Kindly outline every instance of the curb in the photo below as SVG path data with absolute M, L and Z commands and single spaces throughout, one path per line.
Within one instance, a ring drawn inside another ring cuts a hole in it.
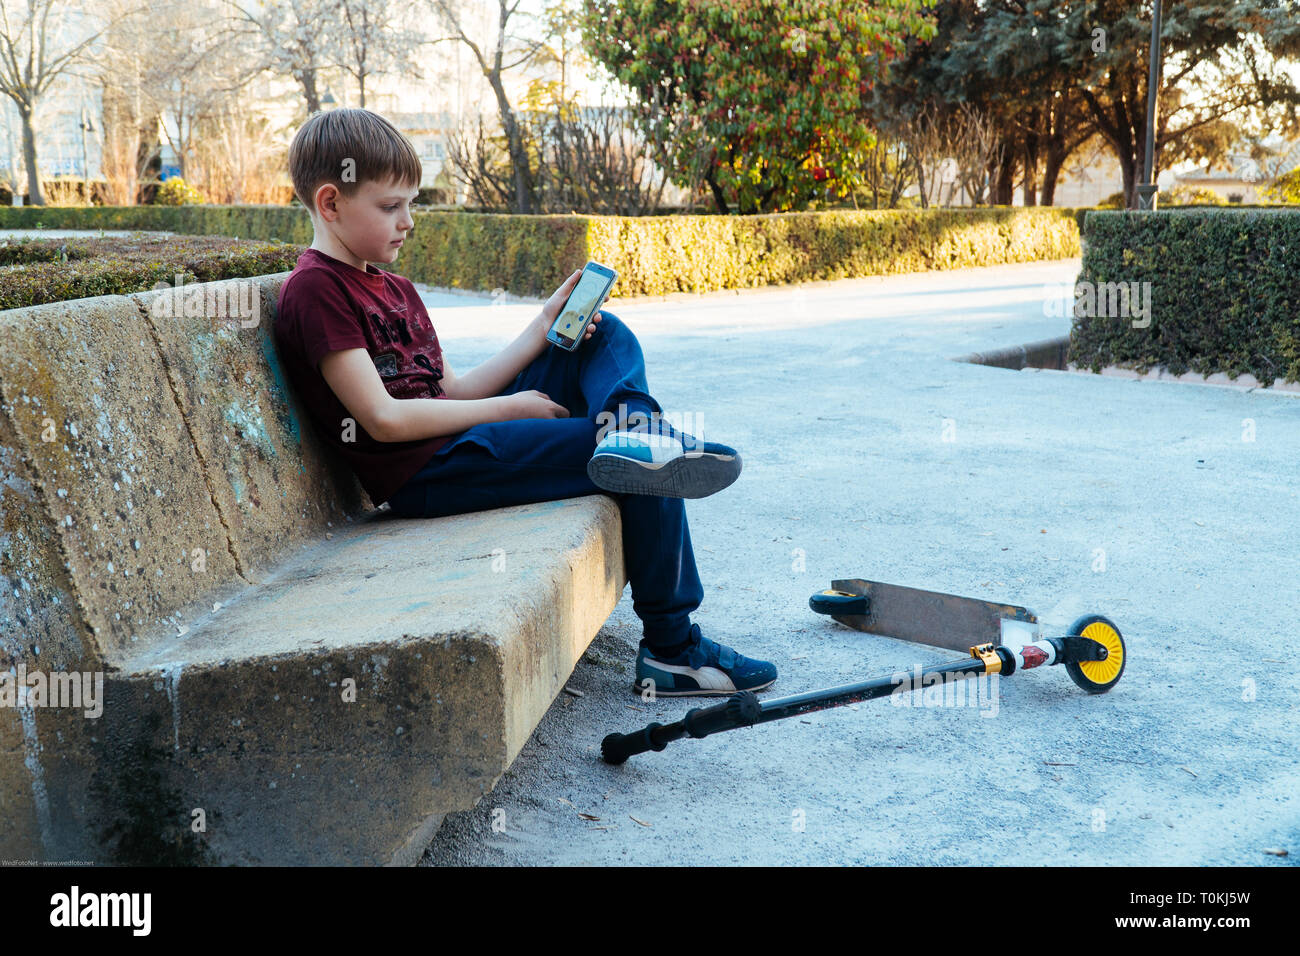
M 952 361 L 1018 370 L 1029 368 L 1034 371 L 1060 371 L 1082 374 L 1097 374 L 1110 377 L 1144 381 L 1158 381 L 1252 390 L 1264 389 L 1273 392 L 1300 395 L 1300 382 L 1287 382 L 1278 377 L 1271 385 L 1263 384 L 1251 374 L 1243 374 L 1233 378 L 1226 373 L 1219 372 L 1208 375 L 1192 372 L 1174 375 L 1163 366 L 1157 366 L 1145 372 L 1118 365 L 1106 366 L 1096 373 L 1068 361 L 1069 336 L 1064 336 L 995 350 L 953 357 Z

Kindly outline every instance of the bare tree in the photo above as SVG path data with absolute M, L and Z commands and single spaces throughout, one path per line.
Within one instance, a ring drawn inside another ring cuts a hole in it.
M 534 154 L 539 156 L 538 177 L 542 211 L 560 213 L 578 211 L 611 215 L 643 215 L 659 207 L 667 179 L 657 168 L 626 118 L 626 111 L 603 106 L 568 110 L 559 105 L 548 112 L 528 115 L 529 139 L 538 144 Z
M 425 79 L 413 52 L 425 41 L 419 34 L 405 29 L 404 24 L 410 23 L 413 10 L 413 0 L 339 0 L 342 15 L 340 44 L 341 58 L 337 65 L 347 71 L 358 83 L 361 108 L 366 106 L 366 80 L 374 73 L 403 72 L 417 79 Z
M 332 68 L 344 59 L 338 31 L 328 26 L 342 20 L 341 0 L 225 0 L 233 19 L 260 40 L 261 59 L 252 71 L 268 70 L 278 75 L 291 77 L 302 89 L 307 116 L 321 109 L 320 81 L 322 72 Z
M 101 117 L 99 139 L 101 150 L 101 167 L 106 183 L 106 202 L 117 205 L 129 205 L 136 201 L 140 182 L 156 152 L 157 111 L 145 89 L 144 75 L 149 64 L 153 30 L 143 17 L 120 17 L 135 0 L 107 0 L 113 24 L 106 32 L 103 50 L 96 62 L 95 81 L 101 92 Z
M 68 7 L 64 0 L 0 0 L 0 92 L 15 104 L 20 118 L 29 197 L 32 204 L 43 205 L 45 201 L 41 190 L 34 120 L 42 97 L 58 79 L 66 74 L 75 75 L 73 68 L 86 63 L 93 48 L 113 23 L 114 19 L 90 15 L 82 9 Z M 138 6 L 122 12 L 121 16 L 130 16 L 140 11 Z
M 448 161 L 445 169 L 452 180 L 467 187 L 476 204 L 487 209 L 509 209 L 514 195 L 513 179 L 508 153 L 504 146 L 504 137 L 490 134 L 485 128 L 482 114 L 476 114 L 472 120 L 464 122 L 448 136 Z
M 524 136 L 504 87 L 503 74 L 526 64 L 535 57 L 544 44 L 543 38 L 520 43 L 517 38 L 508 35 L 507 27 L 511 17 L 516 13 L 521 1 L 498 0 L 499 10 L 494 45 L 486 52 L 464 29 L 463 5 L 455 0 L 429 0 L 433 9 L 451 35 L 432 42 L 454 41 L 462 43 L 472 51 L 495 96 L 510 161 L 514 195 L 513 211 L 524 214 L 535 212 L 535 190 L 532 163 L 524 142 Z M 516 42 L 515 58 L 510 63 L 504 63 L 507 45 L 512 39 Z
M 187 3 L 174 3 L 166 11 L 165 27 L 153 30 L 147 68 L 142 79 L 145 92 L 162 120 L 163 134 L 175 153 L 183 178 L 194 180 L 189 164 L 194 153 L 198 127 L 210 117 L 224 115 L 234 107 L 243 89 L 257 72 L 248 66 L 256 57 L 251 36 L 231 28 L 230 22 L 217 8 Z
M 667 179 L 651 158 L 648 147 L 628 121 L 625 109 L 600 106 L 583 108 L 554 102 L 539 108 L 519 112 L 518 121 L 525 148 L 535 161 L 535 212 L 542 213 L 578 212 L 611 215 L 644 215 L 660 206 Z M 509 208 L 512 200 L 513 178 L 503 136 L 499 131 L 494 135 L 486 131 L 480 116 L 451 136 L 448 170 L 453 179 L 467 186 L 478 204 L 488 209 Z
M 1000 157 L 999 151 L 1006 148 L 999 136 L 996 126 L 985 113 L 970 103 L 962 103 L 948 119 L 946 143 L 948 152 L 956 164 L 956 185 L 960 186 L 972 206 L 986 203 L 989 186 L 987 171 L 991 162 Z
M 280 177 L 287 164 L 287 148 L 280 130 L 275 129 L 267 118 L 236 98 L 216 109 L 205 113 L 198 119 L 191 163 L 193 180 L 211 201 L 230 204 L 251 203 L 286 204 L 292 191 L 280 185 Z
M 693 112 L 686 113 L 681 109 L 677 91 L 655 83 L 647 97 L 644 92 L 632 102 L 629 113 L 637 127 L 647 131 L 646 147 L 649 157 L 663 169 L 675 169 L 675 178 L 688 192 L 688 209 L 712 191 L 709 182 L 714 168 L 716 144 L 697 133 L 701 118 Z M 688 155 L 681 147 L 681 143 L 696 144 Z
M 866 185 L 871 194 L 873 209 L 879 209 L 883 198 L 885 208 L 897 208 L 904 192 L 915 182 L 915 172 L 905 141 L 877 130 L 875 144 L 867 154 L 863 174 Z
M 907 161 L 915 180 L 922 209 L 934 204 L 952 205 L 959 187 L 974 206 L 985 202 L 989 187 L 989 170 L 1004 160 L 1007 147 L 994 125 L 984 113 L 969 103 L 961 103 L 954 109 L 946 109 L 933 102 L 927 102 L 900 123 L 900 135 L 906 147 Z M 950 183 L 945 200 L 943 185 Z

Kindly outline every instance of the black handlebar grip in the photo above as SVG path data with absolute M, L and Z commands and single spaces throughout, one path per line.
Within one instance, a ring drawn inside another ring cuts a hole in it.
M 702 709 L 693 709 L 686 714 L 682 721 L 691 737 L 702 738 L 713 733 L 751 725 L 756 722 L 761 713 L 761 705 L 755 694 L 749 691 L 743 691 L 735 693 L 723 703 Z
M 608 763 L 617 765 L 623 763 L 631 756 L 651 750 L 662 751 L 668 746 L 666 742 L 656 743 L 651 733 L 663 725 L 654 721 L 640 731 L 627 734 L 612 733 L 602 740 L 601 751 L 603 759 Z

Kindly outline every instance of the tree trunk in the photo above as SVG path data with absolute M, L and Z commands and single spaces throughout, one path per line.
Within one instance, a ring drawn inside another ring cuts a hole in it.
M 1014 175 L 1017 163 L 1014 149 L 1008 144 L 1004 144 L 1000 161 L 997 168 L 997 177 L 994 189 L 993 205 L 1000 205 L 1009 206 L 1013 204 L 1014 182 Z
M 499 70 L 493 69 L 487 77 L 496 97 L 501 118 L 507 139 L 508 150 L 512 166 L 516 195 L 516 212 L 523 215 L 533 214 L 532 194 L 533 188 L 530 164 L 522 140 L 519 127 L 503 86 Z
M 719 212 L 724 215 L 729 214 L 729 208 L 723 190 L 715 180 L 714 175 L 713 167 L 711 164 L 704 178 L 712 192 L 715 200 L 715 204 Z
M 1054 194 L 1058 179 L 1066 157 L 1063 147 L 1054 142 L 1049 144 L 1045 159 L 1043 179 L 1040 192 L 1040 204 L 1044 206 L 1054 206 Z
M 1131 155 L 1119 156 L 1121 169 L 1126 208 L 1131 210 L 1139 208 L 1137 188 L 1139 173 L 1136 158 Z
M 22 104 L 19 108 L 22 127 L 24 158 L 27 169 L 29 204 L 43 206 L 45 202 L 41 189 L 37 159 L 36 142 L 32 122 L 32 109 L 28 104 Z
M 1023 162 L 1024 166 L 1023 191 L 1023 205 L 1027 207 L 1037 206 L 1037 172 L 1039 156 L 1039 141 L 1038 134 L 1032 133 L 1025 138 Z
M 315 70 L 308 70 L 294 74 L 303 88 L 308 117 L 321 109 L 317 87 Z

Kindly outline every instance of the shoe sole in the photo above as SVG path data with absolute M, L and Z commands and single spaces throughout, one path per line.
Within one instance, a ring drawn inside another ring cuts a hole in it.
M 733 690 L 713 690 L 709 689 L 691 690 L 660 690 L 657 686 L 654 690 L 654 697 L 712 696 L 730 696 L 743 691 L 739 689 Z M 769 688 L 775 682 L 776 678 L 761 685 L 744 689 L 752 692 L 757 692 Z M 646 688 L 634 683 L 633 687 L 638 695 L 643 694 Z
M 604 454 L 595 456 L 588 462 L 587 472 L 591 481 L 603 490 L 624 493 L 695 499 L 706 497 L 726 488 L 738 478 L 742 468 L 741 455 L 723 456 L 705 453 L 692 456 L 688 454 L 660 463 L 642 463 L 617 455 Z

